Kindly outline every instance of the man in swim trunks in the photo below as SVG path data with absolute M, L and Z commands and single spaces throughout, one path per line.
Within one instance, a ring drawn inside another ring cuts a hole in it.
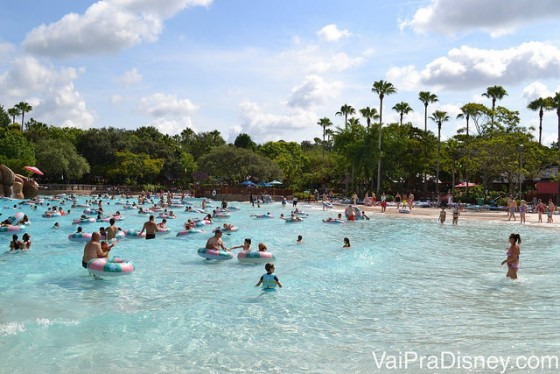
M 82 266 L 87 269 L 87 264 L 90 260 L 104 257 L 104 253 L 101 246 L 100 241 L 101 236 L 98 232 L 94 232 L 90 241 L 87 242 L 85 246 L 82 261 Z
M 153 239 L 155 239 L 158 228 L 155 222 L 154 216 L 150 214 L 149 220 L 144 225 L 139 235 L 142 235 L 143 232 L 146 231 L 146 240 Z
M 222 230 L 218 229 L 214 231 L 214 236 L 210 237 L 207 242 L 205 248 L 208 249 L 212 249 L 217 250 L 222 249 L 226 251 L 228 250 L 224 245 L 224 244 L 221 238 L 222 236 Z

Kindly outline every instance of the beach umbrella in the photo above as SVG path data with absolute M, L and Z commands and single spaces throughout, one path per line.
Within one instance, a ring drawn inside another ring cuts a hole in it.
M 240 183 L 241 185 L 250 186 L 255 186 L 257 185 L 253 182 L 249 180 L 246 180 Z
M 459 184 L 455 185 L 455 188 L 465 188 L 467 187 L 467 183 L 463 182 L 462 182 Z M 475 187 L 478 185 L 475 183 L 469 182 L 468 185 L 468 187 Z
M 37 174 L 43 176 L 44 174 L 44 173 L 40 171 L 37 167 L 31 166 L 25 166 L 24 168 L 29 171 L 35 174 Z
M 270 182 L 267 182 L 271 185 L 282 185 L 283 183 L 277 180 L 274 180 Z

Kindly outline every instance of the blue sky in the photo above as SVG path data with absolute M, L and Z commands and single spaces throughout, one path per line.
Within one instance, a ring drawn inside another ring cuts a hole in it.
M 0 0 L 0 103 L 6 108 L 25 100 L 35 108 L 28 116 L 49 124 L 85 128 L 111 126 L 125 128 L 152 125 L 169 134 L 176 134 L 188 126 L 198 132 L 218 129 L 227 141 L 232 141 L 239 132 L 247 132 L 258 142 L 281 139 L 300 141 L 320 136 L 319 118 L 328 117 L 337 125 L 342 125 L 342 119 L 334 115 L 344 103 L 358 109 L 368 106 L 378 108 L 378 99 L 371 91 L 372 82 L 382 79 L 392 82 L 399 91 L 384 100 L 384 122 L 397 120 L 398 116 L 391 108 L 399 101 L 406 101 L 415 111 L 404 119 L 423 129 L 423 106 L 418 99 L 418 91 L 430 91 L 438 94 L 439 102 L 430 106 L 428 111 L 446 110 L 453 119 L 443 129 L 443 136 L 451 136 L 463 123 L 454 120 L 460 106 L 468 102 L 491 103 L 480 95 L 490 86 L 501 85 L 509 92 L 500 105 L 520 111 L 523 125 L 538 126 L 538 115 L 525 109 L 530 100 L 560 91 L 560 1 L 494 0 L 357 1 L 289 0 L 105 0 L 101 1 L 59 0 L 42 1 Z M 546 113 L 543 128 L 543 143 L 550 144 L 557 136 L 556 114 Z

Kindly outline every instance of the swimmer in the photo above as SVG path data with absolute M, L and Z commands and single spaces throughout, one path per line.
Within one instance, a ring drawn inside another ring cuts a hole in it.
M 265 244 L 261 242 L 261 243 L 258 244 L 258 250 L 261 252 L 265 252 L 267 251 L 267 247 L 266 244 Z
M 455 206 L 455 207 L 452 213 L 452 224 L 457 226 L 459 217 L 460 214 L 458 206 Z
M 110 246 L 109 243 L 107 241 L 103 241 L 101 244 L 101 248 L 103 253 L 102 257 L 104 258 L 108 258 L 110 250 L 116 245 L 113 242 Z
M 29 234 L 28 233 L 24 233 L 26 234 L 23 234 L 22 239 L 23 250 L 27 250 L 30 249 L 32 243 L 31 242 L 31 238 Z
M 251 251 L 251 240 L 250 238 L 246 238 L 244 241 L 243 245 L 231 247 L 229 250 L 231 250 L 241 248 L 243 249 L 243 251 L 247 252 Z
M 349 238 L 345 237 L 343 240 L 343 248 L 350 248 L 351 246 Z
M 61 228 L 60 227 L 60 226 L 59 222 L 55 222 L 52 228 L 55 229 Z
M 222 230 L 218 229 L 219 230 L 215 230 L 214 235 L 208 239 L 205 247 L 206 249 L 210 249 L 217 250 L 222 249 L 226 251 L 228 251 L 229 250 L 225 247 L 223 242 L 221 238 L 222 236 Z
M 442 207 L 441 211 L 439 215 L 438 220 L 441 224 L 445 224 L 444 223 L 446 219 L 446 215 L 445 208 Z
M 278 278 L 274 273 L 275 267 L 273 263 L 267 263 L 265 266 L 266 274 L 262 275 L 259 281 L 256 285 L 256 287 L 263 285 L 263 290 L 272 290 L 276 288 L 276 286 L 282 288 L 282 285 L 278 279 Z
M 300 244 L 301 243 L 303 242 L 303 237 L 302 235 L 298 235 L 296 243 Z
M 519 268 L 520 247 L 521 239 L 519 234 L 513 234 L 513 233 L 509 236 L 509 240 L 510 246 L 506 254 L 508 259 L 502 261 L 501 265 L 507 264 L 508 268 L 508 273 L 505 275 L 513 280 L 517 279 L 517 272 Z

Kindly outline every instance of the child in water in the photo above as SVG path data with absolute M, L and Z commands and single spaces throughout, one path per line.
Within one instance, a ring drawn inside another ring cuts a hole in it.
M 256 285 L 256 288 L 262 284 L 262 290 L 274 290 L 277 286 L 282 288 L 282 285 L 278 279 L 278 277 L 273 273 L 275 268 L 274 263 L 267 263 L 265 266 L 266 274 L 262 275 L 259 281 Z
M 303 242 L 303 238 L 302 235 L 298 235 L 296 243 L 300 244 L 301 243 Z
M 343 240 L 343 248 L 350 248 L 351 246 L 349 239 L 350 238 L 345 237 Z

